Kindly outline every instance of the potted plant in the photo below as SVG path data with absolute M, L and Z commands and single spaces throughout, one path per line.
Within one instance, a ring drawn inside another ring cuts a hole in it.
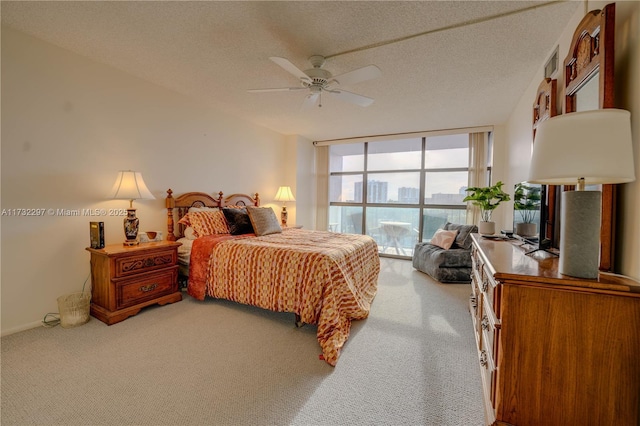
M 536 214 L 540 209 L 541 203 L 541 187 L 528 185 L 524 182 L 516 185 L 514 193 L 514 208 L 520 215 L 522 222 L 516 223 L 515 233 L 524 237 L 536 235 L 536 224 L 534 221 Z
M 493 211 L 501 202 L 510 200 L 510 196 L 502 190 L 503 182 L 499 181 L 495 185 L 486 187 L 471 187 L 464 190 L 469 193 L 462 201 L 471 201 L 473 205 L 477 206 L 480 210 L 481 214 L 481 220 L 478 225 L 479 233 L 481 234 L 490 235 L 495 233 L 495 223 L 491 221 L 491 216 Z

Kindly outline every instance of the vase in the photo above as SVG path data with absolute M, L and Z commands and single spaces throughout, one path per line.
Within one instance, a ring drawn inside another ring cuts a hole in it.
M 528 237 L 535 236 L 536 234 L 536 229 L 537 227 L 535 223 L 518 223 L 516 224 L 515 233 L 518 235 L 524 237 Z
M 478 225 L 478 232 L 482 235 L 491 235 L 495 234 L 495 222 L 480 221 Z
M 130 246 L 138 244 L 137 235 L 138 237 L 139 219 L 135 216 L 136 209 L 127 209 L 128 215 L 124 219 L 124 229 L 126 237 L 126 242 L 125 240 L 124 245 Z

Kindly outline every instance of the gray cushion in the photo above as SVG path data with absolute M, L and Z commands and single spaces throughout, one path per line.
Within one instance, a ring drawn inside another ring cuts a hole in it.
M 455 268 L 464 267 L 472 267 L 470 252 L 464 249 L 453 249 L 445 250 L 437 246 L 427 244 L 420 249 L 422 256 L 428 257 L 430 262 L 434 264 L 436 267 L 443 268 L 451 267 Z
M 282 229 L 273 209 L 270 207 L 260 207 L 248 206 L 247 210 L 254 232 L 258 236 L 267 235 L 277 233 L 281 233 Z
M 446 250 L 434 245 L 427 243 L 418 243 L 415 247 L 412 262 L 414 268 L 429 275 L 439 281 L 444 283 L 463 282 L 470 282 L 470 277 L 472 269 L 471 252 L 470 250 L 458 248 Z
M 464 248 L 462 249 L 471 250 L 472 241 L 470 235 L 472 233 L 477 233 L 478 229 L 476 225 L 467 225 L 455 224 L 447 222 L 444 228 L 446 230 L 458 230 L 455 243 L 453 247 Z

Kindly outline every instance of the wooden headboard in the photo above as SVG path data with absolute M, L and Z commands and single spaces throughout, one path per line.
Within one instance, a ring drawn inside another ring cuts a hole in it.
M 173 241 L 184 236 L 184 226 L 178 223 L 178 236 L 174 232 L 174 223 L 177 223 L 188 211 L 190 207 L 216 207 L 221 208 L 227 206 L 259 206 L 259 194 L 255 193 L 253 196 L 246 194 L 234 194 L 224 197 L 222 190 L 217 195 L 217 199 L 203 192 L 191 192 L 185 193 L 175 198 L 173 196 L 173 191 L 168 188 L 166 197 L 167 219 L 167 240 Z

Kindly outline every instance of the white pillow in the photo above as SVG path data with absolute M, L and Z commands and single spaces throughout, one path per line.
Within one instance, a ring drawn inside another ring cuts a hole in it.
M 430 244 L 435 245 L 442 248 L 446 250 L 450 249 L 457 235 L 458 230 L 448 230 L 438 229 L 430 241 Z
M 194 212 L 213 211 L 219 210 L 219 208 L 217 207 L 190 207 L 188 211 L 189 213 Z
M 193 227 L 186 227 L 184 231 L 184 237 L 190 240 L 194 240 L 198 238 L 197 237 L 195 231 Z

